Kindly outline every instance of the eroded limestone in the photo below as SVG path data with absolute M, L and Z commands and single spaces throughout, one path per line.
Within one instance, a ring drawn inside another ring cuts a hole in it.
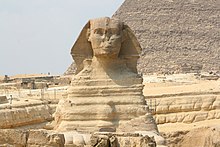
M 97 18 L 99 19 L 90 20 L 83 29 L 79 37 L 71 50 L 72 55 L 77 67 L 77 74 L 73 77 L 71 85 L 69 89 L 67 98 L 60 101 L 55 114 L 55 125 L 54 129 L 63 131 L 72 130 L 93 132 L 96 131 L 106 131 L 113 132 L 118 131 L 125 132 L 157 130 L 154 120 L 149 112 L 142 92 L 143 88 L 142 82 L 143 80 L 141 76 L 137 73 L 136 65 L 141 51 L 141 47 L 129 27 L 118 20 L 107 18 Z M 128 125 L 131 127 L 133 123 L 134 129 L 128 129 Z M 138 124 L 142 124 L 137 127 L 134 126 Z

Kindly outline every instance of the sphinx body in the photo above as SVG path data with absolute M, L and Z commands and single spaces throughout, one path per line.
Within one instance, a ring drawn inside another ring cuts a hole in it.
M 103 131 L 125 132 L 134 131 L 148 131 L 157 130 L 156 125 L 148 109 L 142 92 L 143 88 L 142 81 L 142 77 L 137 73 L 136 66 L 138 57 L 141 50 L 140 46 L 130 29 L 120 21 L 107 18 L 98 18 L 100 19 L 90 20 L 84 28 L 72 49 L 71 53 L 77 65 L 77 74 L 73 77 L 70 88 L 68 90 L 67 98 L 60 101 L 55 114 L 55 129 L 64 131 L 71 130 L 84 131 L 88 132 Z

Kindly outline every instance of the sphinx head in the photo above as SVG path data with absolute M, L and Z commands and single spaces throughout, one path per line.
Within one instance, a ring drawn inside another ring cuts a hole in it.
M 71 54 L 76 64 L 77 69 L 77 73 L 81 71 L 84 68 L 83 61 L 90 60 L 95 57 L 98 58 L 109 58 L 113 59 L 118 58 L 125 61 L 128 68 L 130 68 L 133 72 L 137 72 L 136 66 L 139 55 L 141 51 L 141 47 L 133 33 L 129 27 L 119 20 L 106 17 L 102 17 L 104 18 L 100 18 L 89 20 L 82 30 L 78 38 L 73 46 L 71 50 Z
M 93 51 L 93 55 L 98 58 L 117 58 L 119 54 L 121 48 L 122 42 L 122 23 L 118 20 L 116 20 L 105 17 L 106 18 L 101 18 L 95 19 L 90 21 L 90 27 L 88 30 L 88 40 L 91 44 L 92 49 Z

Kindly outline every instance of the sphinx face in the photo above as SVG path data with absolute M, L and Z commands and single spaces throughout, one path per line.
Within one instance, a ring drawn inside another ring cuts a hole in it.
M 122 26 L 120 22 L 116 20 L 114 20 L 107 18 L 104 18 L 100 19 L 92 20 L 90 26 L 89 38 L 88 40 L 89 42 L 90 40 L 94 55 L 94 56 L 99 57 L 104 57 L 117 58 L 120 51 L 121 46 L 122 42 Z

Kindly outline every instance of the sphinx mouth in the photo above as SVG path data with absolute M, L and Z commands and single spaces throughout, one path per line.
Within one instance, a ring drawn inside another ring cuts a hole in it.
M 111 46 L 103 46 L 95 49 L 103 50 L 107 51 L 108 50 L 112 50 L 113 47 Z
M 111 50 L 113 48 L 111 47 L 103 47 L 103 50 Z
M 115 49 L 115 47 L 111 46 L 103 46 L 95 49 L 97 50 L 110 51 Z

